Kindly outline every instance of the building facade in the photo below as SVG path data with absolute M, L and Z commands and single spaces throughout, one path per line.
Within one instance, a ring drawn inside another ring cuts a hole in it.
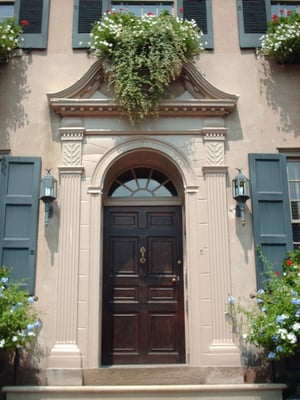
M 281 65 L 269 60 L 257 58 L 255 50 L 275 7 L 298 6 L 299 1 L 286 2 L 263 0 L 188 0 L 167 3 L 175 13 L 183 6 L 186 18 L 194 17 L 204 31 L 206 50 L 195 62 L 185 64 L 181 75 L 161 102 L 157 119 L 145 118 L 140 126 L 131 126 L 106 84 L 101 61 L 90 56 L 86 48 L 91 18 L 98 18 L 103 10 L 120 7 L 122 3 L 79 0 L 0 1 L 0 8 L 29 21 L 28 31 L 24 30 L 24 51 L 0 67 L 0 153 L 1 157 L 0 264 L 12 267 L 16 278 L 26 278 L 28 290 L 39 298 L 36 305 L 43 325 L 38 343 L 43 355 L 38 362 L 42 382 L 82 384 L 84 371 L 120 366 L 179 365 L 198 369 L 203 383 L 244 382 L 247 362 L 226 315 L 228 296 L 247 296 L 255 291 L 261 281 L 254 248 L 259 245 L 277 268 L 287 251 L 300 246 L 300 163 L 299 64 Z M 238 169 L 250 178 L 251 198 L 246 204 L 244 225 L 236 215 L 236 203 L 232 196 L 231 182 Z M 58 182 L 57 197 L 53 204 L 53 213 L 45 225 L 45 206 L 39 200 L 40 180 L 48 168 Z

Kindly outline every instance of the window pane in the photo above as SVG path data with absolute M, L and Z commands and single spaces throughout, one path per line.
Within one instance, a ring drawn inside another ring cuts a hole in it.
M 6 18 L 10 18 L 14 16 L 14 4 L 1 4 L 0 2 L 0 21 L 2 21 L 6 19 Z
M 168 177 L 160 171 L 145 167 L 140 167 L 123 172 L 112 184 L 108 192 L 108 197 L 169 197 L 178 196 L 178 193 L 174 185 Z
M 292 219 L 300 219 L 300 200 L 298 201 L 292 201 L 291 204 Z
M 120 11 L 127 11 L 139 17 L 143 15 L 148 14 L 158 15 L 164 10 L 168 10 L 172 15 L 173 6 L 173 2 L 156 2 L 150 1 L 152 2 L 144 1 L 145 2 L 130 1 L 124 2 L 115 1 L 111 2 L 113 10 Z
M 299 224 L 300 217 L 300 161 L 297 159 L 287 159 L 287 169 L 289 192 L 290 205 L 292 221 L 293 240 L 295 248 L 300 246 L 300 222 Z
M 293 224 L 292 226 L 294 242 L 298 243 L 299 245 L 300 243 L 300 223 L 296 224 Z
M 271 6 L 271 12 L 273 16 L 275 14 L 279 16 L 282 15 L 286 15 L 290 12 L 295 10 L 298 12 L 300 12 L 300 2 L 279 1 L 278 1 L 272 1 Z

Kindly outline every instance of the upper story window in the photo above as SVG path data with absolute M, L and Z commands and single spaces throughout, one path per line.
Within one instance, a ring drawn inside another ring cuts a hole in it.
M 289 197 L 291 214 L 292 226 L 293 238 L 294 248 L 300 248 L 300 154 L 299 157 L 287 157 L 287 173 L 289 192 Z
M 23 48 L 38 49 L 43 49 L 47 47 L 48 26 L 49 12 L 50 0 L 22 0 L 8 1 L 0 0 L 0 21 L 10 17 L 15 17 L 19 22 L 26 20 L 28 23 L 22 27 L 23 31 L 22 36 L 23 40 L 22 45 Z
M 272 1 L 271 4 L 271 11 L 272 15 L 278 15 L 278 16 L 282 15 L 286 15 L 290 12 L 293 11 L 297 10 L 296 11 L 300 12 L 300 1 Z
M 173 16 L 181 16 L 189 20 L 194 19 L 204 33 L 203 40 L 207 49 L 213 48 L 212 25 L 211 4 L 211 0 L 169 0 L 161 1 L 145 0 L 141 1 L 133 0 L 82 0 L 74 0 L 73 29 L 73 48 L 87 48 L 90 40 L 89 34 L 93 23 L 101 18 L 102 14 L 108 10 L 116 9 L 116 11 L 125 10 L 132 12 L 136 15 L 141 15 L 150 12 L 157 16 L 163 10 L 168 10 Z
M 9 2 L 5 1 L 5 2 L 0 0 L 0 22 L 8 18 L 14 17 L 14 2 Z
M 112 1 L 111 4 L 113 9 L 123 11 L 127 11 L 139 17 L 150 13 L 157 16 L 163 11 L 166 10 L 172 15 L 174 15 L 174 4 L 172 1 L 166 2 L 144 2 L 128 1 L 124 2 L 120 1 Z
M 294 10 L 300 10 L 300 0 L 276 1 L 278 0 L 237 0 L 238 21 L 240 48 L 255 48 L 261 46 L 260 38 L 267 30 L 267 22 L 271 20 L 273 14 L 279 15 Z

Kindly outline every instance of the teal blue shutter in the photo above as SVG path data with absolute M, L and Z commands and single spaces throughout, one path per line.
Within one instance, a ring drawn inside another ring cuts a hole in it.
M 92 24 L 97 20 L 101 18 L 103 12 L 102 9 L 102 0 L 74 0 L 73 26 L 73 36 L 72 40 L 73 44 L 73 48 L 87 48 L 90 40 L 90 34 Z
M 183 17 L 189 20 L 194 19 L 199 27 L 200 27 L 204 35 L 202 40 L 204 44 L 207 49 L 213 49 L 213 40 L 212 19 L 211 4 L 211 0 L 182 0 L 183 13 Z M 180 12 L 177 13 L 180 15 Z
M 15 0 L 15 15 L 20 24 L 22 20 L 27 20 L 29 25 L 23 26 L 23 32 L 22 36 L 24 40 L 21 47 L 27 49 L 44 49 L 47 47 L 48 31 L 49 9 L 50 4 L 50 0 Z
M 271 262 L 275 271 L 281 272 L 281 263 L 287 252 L 293 250 L 292 227 L 291 222 L 286 165 L 286 159 L 284 154 L 249 154 L 249 160 L 253 222 L 254 243 L 255 247 L 260 246 L 263 253 Z M 261 275 L 262 271 L 261 264 L 257 258 L 257 281 L 258 287 L 261 287 L 262 277 Z
M 260 47 L 261 43 L 259 38 L 267 31 L 267 22 L 271 17 L 271 5 L 270 0 L 237 0 L 238 16 L 239 38 L 241 48 L 253 48 Z
M 39 195 L 41 164 L 40 158 L 29 158 L 4 156 L 1 161 L 0 196 L 0 265 L 4 265 L 12 270 L 12 278 L 19 280 L 24 280 L 24 288 L 27 288 L 31 294 L 34 294 L 35 280 L 35 270 L 37 243 L 38 211 L 39 207 Z

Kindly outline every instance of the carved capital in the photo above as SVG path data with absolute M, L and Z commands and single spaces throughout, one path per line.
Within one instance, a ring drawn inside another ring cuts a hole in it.
M 62 165 L 73 166 L 77 166 L 81 165 L 82 159 L 82 143 L 84 135 L 84 128 L 78 127 L 80 128 L 69 128 L 63 127 L 65 128 L 60 128 L 60 132 L 62 145 Z
M 224 165 L 225 159 L 225 148 L 224 143 L 225 145 L 226 132 L 227 132 L 226 128 L 204 128 L 201 130 L 204 138 L 205 147 L 206 155 L 206 165 L 217 166 Z

